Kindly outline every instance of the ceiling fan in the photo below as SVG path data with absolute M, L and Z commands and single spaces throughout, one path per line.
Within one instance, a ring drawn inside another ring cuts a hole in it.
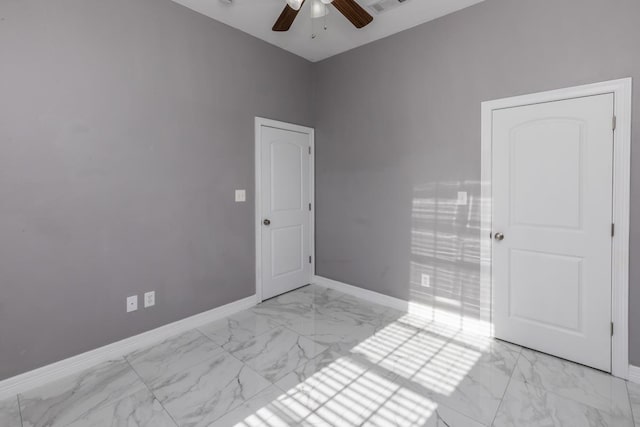
M 373 21 L 373 17 L 368 13 L 354 0 L 319 0 L 326 5 L 331 4 L 341 13 L 357 28 L 362 28 Z M 288 0 L 283 11 L 272 28 L 273 31 L 281 32 L 289 30 L 305 0 Z

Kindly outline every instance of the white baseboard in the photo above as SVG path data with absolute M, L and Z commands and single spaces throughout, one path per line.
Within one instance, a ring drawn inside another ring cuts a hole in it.
M 448 324 L 450 318 L 456 327 L 461 327 L 465 330 L 483 335 L 493 336 L 493 332 L 491 326 L 485 321 L 475 319 L 469 320 L 465 320 L 461 323 L 459 318 L 453 318 L 445 313 L 438 312 L 437 310 L 425 305 L 392 297 L 320 276 L 313 276 L 313 283 L 322 286 L 342 292 L 370 302 L 389 307 L 401 311 L 432 319 L 439 323 Z M 640 384 L 640 367 L 631 365 L 630 364 L 628 374 L 628 381 L 635 383 Z
M 367 301 L 396 309 L 400 311 L 409 312 L 409 302 L 398 298 L 392 297 L 334 280 L 320 276 L 313 276 L 313 283 L 348 294 Z
M 0 381 L 0 400 L 11 397 L 45 384 L 74 374 L 90 368 L 100 363 L 120 358 L 131 352 L 160 342 L 170 337 L 193 329 L 251 307 L 257 304 L 257 297 L 255 295 L 224 305 L 125 339 L 69 358 L 7 379 Z
M 640 384 L 640 367 L 631 365 L 629 366 L 628 377 L 628 381 L 633 383 Z
M 320 276 L 313 276 L 313 283 L 345 293 L 367 301 L 392 308 L 397 310 L 428 319 L 436 323 L 447 325 L 451 325 L 464 331 L 474 333 L 485 336 L 493 336 L 493 331 L 490 322 L 480 319 L 466 318 L 462 318 L 458 315 L 436 308 L 418 302 L 408 301 L 375 292 Z

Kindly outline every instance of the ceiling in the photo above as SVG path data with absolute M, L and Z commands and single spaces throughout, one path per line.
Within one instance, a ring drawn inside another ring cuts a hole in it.
M 332 6 L 326 18 L 310 19 L 310 1 L 305 2 L 290 31 L 282 33 L 273 32 L 271 28 L 286 4 L 286 0 L 232 0 L 231 5 L 219 0 L 172 0 L 178 3 L 314 62 L 318 61 L 448 14 L 485 0 L 408 0 L 400 6 L 377 14 L 367 7 L 376 0 L 356 0 L 374 17 L 374 21 L 366 27 L 359 30 L 355 28 Z M 322 30 L 326 21 L 327 30 Z M 316 37 L 311 39 L 315 31 Z

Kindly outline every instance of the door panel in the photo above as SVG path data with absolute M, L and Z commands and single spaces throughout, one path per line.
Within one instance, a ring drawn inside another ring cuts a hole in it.
M 611 371 L 611 243 L 613 156 L 613 94 L 608 94 L 494 111 L 493 120 L 493 233 L 503 233 L 504 241 L 493 240 L 494 327 L 496 337 L 606 371 Z
M 582 184 L 581 166 L 585 132 L 584 122 L 564 119 L 535 120 L 512 130 L 510 146 L 511 152 L 510 172 L 511 186 L 511 225 L 526 225 L 534 227 L 580 228 Z M 544 164 L 544 171 L 539 166 Z
M 262 299 L 267 299 L 308 284 L 311 280 L 310 255 L 310 213 L 309 209 L 310 197 L 310 134 L 263 126 L 261 126 L 261 215 L 261 265 Z M 265 225 L 264 220 L 268 220 L 269 224 Z
M 512 249 L 510 254 L 509 301 L 509 314 L 511 318 L 527 321 L 545 327 L 552 327 L 578 333 L 581 329 L 582 297 L 582 281 L 583 259 L 579 257 Z M 557 283 L 563 284 L 560 288 Z
M 280 141 L 276 140 L 271 145 L 271 197 L 272 211 L 277 211 L 298 210 L 302 209 L 303 197 L 303 189 L 302 164 L 304 160 L 303 155 L 303 147 L 286 141 Z
M 272 270 L 274 278 L 290 273 L 302 271 L 304 267 L 302 260 L 304 255 L 304 227 L 301 225 L 296 225 L 289 227 L 284 227 L 275 229 L 271 231 L 272 245 Z

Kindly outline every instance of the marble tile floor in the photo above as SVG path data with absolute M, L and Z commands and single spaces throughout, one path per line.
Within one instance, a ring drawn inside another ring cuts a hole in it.
M 276 427 L 281 426 L 381 426 L 476 427 L 532 426 L 621 427 L 640 427 L 640 386 L 619 380 L 601 372 L 503 342 L 461 332 L 446 325 L 437 324 L 312 284 L 261 304 L 253 308 L 89 370 L 0 402 L 0 427 L 107 426 L 195 427 L 200 426 Z

